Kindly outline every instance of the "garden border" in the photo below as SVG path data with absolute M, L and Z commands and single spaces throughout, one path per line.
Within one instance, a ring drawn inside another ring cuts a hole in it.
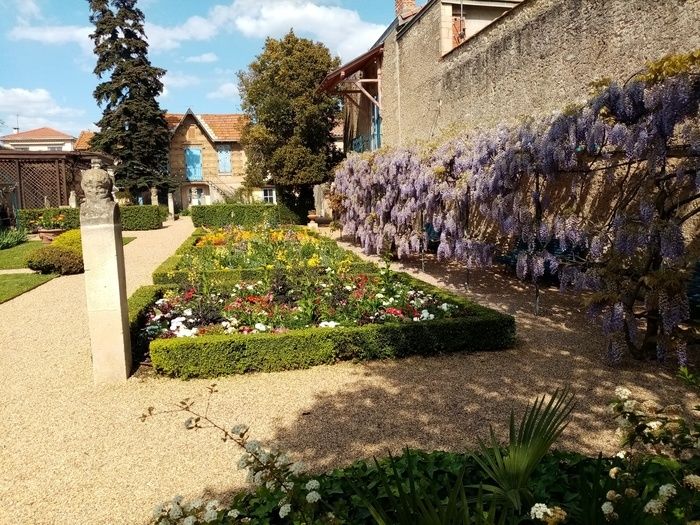
M 465 298 L 430 285 L 403 273 L 398 273 L 401 279 L 410 282 L 411 286 L 456 304 L 468 311 L 470 316 L 415 322 L 372 324 L 354 327 L 321 328 L 317 327 L 276 334 L 256 334 L 208 335 L 191 338 L 157 339 L 151 342 L 149 347 L 152 364 L 156 370 L 167 375 L 185 378 L 218 376 L 251 372 L 267 372 L 300 369 L 347 360 L 364 360 L 406 357 L 412 355 L 433 355 L 465 351 L 487 351 L 508 348 L 515 342 L 515 321 L 513 317 L 474 303 Z M 143 323 L 146 310 L 167 287 L 154 285 L 138 289 L 129 300 L 130 322 L 132 338 L 136 338 Z

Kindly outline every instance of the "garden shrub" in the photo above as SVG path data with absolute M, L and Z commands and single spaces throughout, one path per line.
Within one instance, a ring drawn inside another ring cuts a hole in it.
M 203 226 L 213 228 L 223 227 L 232 225 L 237 226 L 250 227 L 260 225 L 264 223 L 277 224 L 297 224 L 301 222 L 300 218 L 285 206 L 281 205 L 259 204 L 215 204 L 207 206 L 193 206 L 189 208 L 192 216 L 193 223 L 196 227 Z
M 84 269 L 82 254 L 73 249 L 59 246 L 48 245 L 39 249 L 30 255 L 27 260 L 27 265 L 30 269 L 45 274 L 56 273 L 62 275 L 66 275 L 82 273 Z
M 31 231 L 35 231 L 36 227 L 33 223 L 37 222 L 41 216 L 48 213 L 54 215 L 62 214 L 64 217 L 63 227 L 68 230 L 80 228 L 80 212 L 79 208 L 34 208 L 32 209 L 20 209 L 17 213 L 17 223 L 18 227 Z
M 120 206 L 120 210 L 122 219 L 122 229 L 133 231 L 158 229 L 162 227 L 163 220 L 163 212 L 161 207 L 145 205 L 141 206 L 133 205 L 127 206 Z M 35 230 L 31 223 L 37 221 L 39 217 L 46 213 L 60 213 L 64 215 L 64 228 L 69 230 L 80 228 L 80 212 L 79 208 L 41 208 L 37 209 L 23 209 L 18 211 L 17 222 L 20 227 L 30 230 Z M 165 208 L 165 216 L 167 219 L 167 208 Z
M 163 220 L 160 207 L 156 206 L 145 205 L 141 206 L 126 206 L 120 207 L 122 222 L 122 229 L 129 231 L 149 230 L 160 229 L 162 226 Z M 167 217 L 167 209 L 166 214 Z
M 81 233 L 79 229 L 74 230 L 70 230 L 59 235 L 52 241 L 51 246 L 64 248 L 72 250 L 82 255 L 82 250 Z
M 27 232 L 23 229 L 0 229 L 0 250 L 11 248 L 27 241 Z
M 154 367 L 163 373 L 181 377 L 208 377 L 257 371 L 269 372 L 304 368 L 346 360 L 362 360 L 405 357 L 411 355 L 431 355 L 461 351 L 478 351 L 504 349 L 514 344 L 515 326 L 513 317 L 471 304 L 473 316 L 412 323 L 395 323 L 377 324 L 354 327 L 314 328 L 295 330 L 280 334 L 206 335 L 190 338 L 158 339 L 150 342 L 150 354 Z

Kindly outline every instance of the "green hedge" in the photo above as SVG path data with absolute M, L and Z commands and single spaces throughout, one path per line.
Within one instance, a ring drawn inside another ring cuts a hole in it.
M 120 207 L 122 222 L 122 229 L 130 231 L 161 229 L 163 221 L 160 208 L 158 206 L 144 205 L 142 206 L 126 206 Z
M 221 227 L 232 225 L 247 227 L 257 226 L 267 221 L 278 224 L 297 224 L 301 222 L 299 217 L 286 207 L 282 205 L 258 204 L 216 204 L 205 206 L 190 206 L 190 210 L 194 226 Z
M 467 317 L 454 318 L 412 323 L 391 323 L 353 327 L 296 329 L 282 334 L 215 335 L 190 338 L 158 339 L 150 342 L 150 355 L 154 368 L 163 373 L 184 378 L 197 377 L 209 377 L 258 371 L 266 372 L 305 368 L 347 360 L 362 360 L 405 357 L 411 355 L 432 355 L 462 351 L 482 351 L 503 349 L 513 345 L 515 338 L 515 322 L 513 317 L 482 306 L 417 280 L 404 273 L 400 276 L 414 287 L 432 294 L 443 300 L 457 304 L 468 313 Z
M 38 208 L 34 209 L 20 209 L 17 213 L 17 227 L 26 229 L 30 231 L 35 231 L 36 227 L 32 226 L 31 221 L 37 221 L 40 216 L 48 212 L 54 214 L 60 213 L 65 216 L 64 227 L 67 229 L 78 229 L 80 226 L 80 213 L 79 208 Z
M 475 316 L 413 323 L 390 323 L 358 327 L 312 328 L 279 334 L 226 335 L 154 340 L 150 344 L 150 353 L 153 366 L 160 372 L 185 378 L 194 377 L 209 377 L 258 371 L 266 372 L 305 368 L 345 360 L 362 360 L 405 357 L 411 355 L 431 355 L 461 351 L 474 351 L 495 350 L 509 347 L 514 341 L 515 329 L 514 318 L 494 312 Z
M 140 206 L 134 205 L 132 206 L 120 206 L 120 210 L 122 218 L 122 229 L 134 231 L 137 230 L 151 230 L 161 228 L 163 221 L 161 207 L 146 205 Z M 38 209 L 22 209 L 18 211 L 17 220 L 18 226 L 29 230 L 36 229 L 31 227 L 30 222 L 35 221 L 44 213 L 49 212 L 59 212 L 63 214 L 65 218 L 64 224 L 66 229 L 75 229 L 80 228 L 80 212 L 79 208 L 40 208 Z

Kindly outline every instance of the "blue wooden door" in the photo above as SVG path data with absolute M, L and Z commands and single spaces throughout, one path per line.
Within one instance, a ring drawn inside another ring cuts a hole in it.
M 186 176 L 188 181 L 199 181 L 203 180 L 202 173 L 202 166 L 201 149 L 198 147 L 185 147 L 185 156 Z

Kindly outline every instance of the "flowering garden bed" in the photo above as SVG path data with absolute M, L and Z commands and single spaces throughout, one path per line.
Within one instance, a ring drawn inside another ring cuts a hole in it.
M 221 284 L 234 284 L 241 280 L 260 280 L 277 270 L 289 270 L 302 266 L 309 268 L 339 266 L 356 271 L 373 272 L 376 265 L 364 262 L 354 254 L 342 249 L 333 241 L 301 228 L 250 229 L 234 228 L 197 231 L 180 246 L 174 255 L 164 261 L 153 273 L 153 283 L 158 284 L 182 284 L 204 276 Z
M 513 318 L 421 282 L 405 274 L 398 274 L 360 261 L 331 241 L 296 230 L 276 230 L 249 232 L 240 230 L 197 237 L 179 253 L 190 269 L 182 271 L 184 282 L 163 286 L 145 287 L 132 297 L 132 332 L 142 344 L 147 342 L 152 363 L 159 372 L 184 377 L 213 376 L 254 371 L 271 371 L 301 368 L 344 360 L 400 357 L 415 354 L 429 355 L 444 352 L 502 349 L 513 343 L 515 331 Z M 213 272 L 233 274 L 222 282 L 212 276 L 211 262 L 226 259 L 235 261 L 237 268 Z M 255 275 L 258 280 L 240 279 L 242 275 Z M 235 250 L 242 242 L 246 247 L 241 254 Z M 253 248 L 252 239 L 260 240 L 260 246 Z

